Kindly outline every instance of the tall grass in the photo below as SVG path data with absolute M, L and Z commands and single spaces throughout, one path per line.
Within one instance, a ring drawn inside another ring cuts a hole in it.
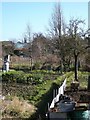
M 23 101 L 19 100 L 19 98 L 15 96 L 12 101 L 9 102 L 6 106 L 2 112 L 2 116 L 5 117 L 9 118 L 7 117 L 13 117 L 13 118 L 17 117 L 22 118 L 27 118 L 31 116 L 36 110 L 36 108 L 32 105 L 26 101 L 22 100 Z M 5 103 L 6 102 L 3 102 L 3 106 Z

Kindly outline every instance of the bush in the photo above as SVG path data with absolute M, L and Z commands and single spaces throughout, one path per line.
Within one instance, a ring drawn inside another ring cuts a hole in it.
M 30 72 L 31 71 L 31 67 L 28 65 L 17 65 L 13 66 L 13 69 L 19 71 L 20 70 L 24 72 Z
M 24 72 L 20 71 L 8 71 L 10 72 L 6 72 L 2 74 L 2 81 L 4 82 L 8 82 L 12 83 L 13 82 L 24 83 L 26 81 L 26 77 L 24 76 Z
M 42 83 L 43 81 L 43 75 L 41 74 L 35 74 L 33 77 L 34 81 L 38 84 Z
M 27 78 L 27 82 L 33 84 L 41 84 L 43 81 L 43 74 L 37 73 L 39 74 L 34 73 L 32 74 L 28 74 Z
M 38 73 L 34 73 L 30 74 L 32 73 L 25 74 L 24 72 L 20 71 L 8 71 L 10 72 L 3 73 L 2 76 L 2 80 L 3 82 L 12 83 L 16 83 L 14 82 L 19 83 L 32 84 L 41 84 L 43 81 L 43 74 Z
M 56 74 L 56 72 L 52 70 L 33 70 L 32 73 L 36 73 L 43 74 Z
M 33 65 L 33 68 L 31 69 L 35 70 L 39 70 L 40 68 L 40 64 L 41 63 L 37 62 Z

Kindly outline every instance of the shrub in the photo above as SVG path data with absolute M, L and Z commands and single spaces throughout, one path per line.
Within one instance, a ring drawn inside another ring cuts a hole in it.
M 37 73 L 39 74 L 34 73 L 32 74 L 28 74 L 27 78 L 27 82 L 33 84 L 39 84 L 43 82 L 43 74 Z
M 36 73 L 43 74 L 56 74 L 56 72 L 52 70 L 33 70 L 32 73 Z
M 16 65 L 15 67 L 14 65 L 14 69 L 19 71 L 20 70 L 24 72 L 30 72 L 31 68 L 29 65 Z
M 33 65 L 33 68 L 31 69 L 35 70 L 39 70 L 40 68 L 40 64 L 41 63 L 37 62 Z
M 8 71 L 10 72 L 6 72 L 2 74 L 2 81 L 5 82 L 3 81 L 8 82 L 12 82 L 10 83 L 15 82 L 23 82 L 25 80 L 24 73 L 21 71 Z
M 8 71 L 10 72 L 3 73 L 2 76 L 2 81 L 4 82 L 13 83 L 17 82 L 15 83 L 22 83 L 25 84 L 23 83 L 28 84 L 30 83 L 31 84 L 41 84 L 43 81 L 43 74 L 38 73 L 34 73 L 30 74 L 32 73 L 25 74 L 24 72 L 20 71 Z

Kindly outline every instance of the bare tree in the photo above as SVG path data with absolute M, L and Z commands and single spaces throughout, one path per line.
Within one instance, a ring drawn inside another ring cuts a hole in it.
M 24 41 L 27 41 L 29 45 L 28 48 L 28 55 L 30 59 L 30 67 L 32 72 L 32 45 L 31 32 L 31 28 L 29 24 L 27 24 L 26 35 L 25 33 Z
M 61 70 L 61 74 L 63 70 L 63 61 L 62 57 L 65 56 L 63 54 L 62 43 L 63 45 L 62 34 L 65 34 L 65 24 L 62 13 L 60 3 L 56 3 L 54 7 L 54 8 L 52 16 L 50 23 L 50 27 L 49 32 L 52 37 L 52 39 L 56 39 L 57 49 L 60 61 Z M 55 41 L 56 40 L 52 41 L 55 42 Z
M 29 24 L 27 26 L 27 37 L 29 42 L 31 42 L 31 28 Z
M 84 36 L 88 41 L 88 46 L 85 48 L 87 48 L 87 52 L 88 54 L 86 58 L 86 67 L 88 72 L 90 72 L 90 28 L 85 32 Z M 88 91 L 90 91 L 90 74 L 88 77 Z
M 71 51 L 74 56 L 75 64 L 74 63 L 75 67 L 74 65 L 75 69 L 75 80 L 78 81 L 77 71 L 78 69 L 78 58 L 81 53 L 84 53 L 87 45 L 85 41 L 81 38 L 82 32 L 82 27 L 81 29 L 80 25 L 85 23 L 84 22 L 83 20 L 75 19 L 71 19 L 69 23 L 68 32 L 69 37 L 70 41 L 69 45 L 70 44 Z
M 89 49 L 88 52 L 88 57 L 89 55 L 88 63 L 89 67 L 88 68 L 88 72 L 90 72 L 90 30 L 89 28 L 88 39 L 89 37 L 88 42 Z M 90 91 L 90 74 L 88 77 L 88 91 Z

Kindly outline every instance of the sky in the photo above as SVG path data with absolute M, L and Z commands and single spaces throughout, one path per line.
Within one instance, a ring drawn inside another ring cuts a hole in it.
M 0 15 L 2 19 L 0 19 L 0 25 L 2 28 L 1 32 L 2 32 L 0 39 L 1 40 L 5 40 L 16 39 L 18 40 L 23 38 L 25 34 L 27 27 L 27 25 L 30 25 L 31 31 L 31 33 L 37 33 L 42 32 L 43 34 L 47 32 L 47 27 L 48 29 L 50 19 L 53 12 L 53 7 L 54 9 L 55 2 L 4 2 L 0 3 Z M 75 18 L 79 18 L 85 20 L 86 25 L 84 27 L 86 30 L 88 27 L 88 2 L 61 2 L 61 6 L 63 15 L 66 23 L 70 20 L 70 18 L 74 17 Z

